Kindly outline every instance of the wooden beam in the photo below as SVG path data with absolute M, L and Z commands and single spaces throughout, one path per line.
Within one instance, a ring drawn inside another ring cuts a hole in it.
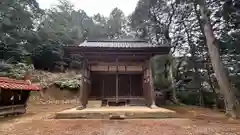
M 142 66 L 126 66 L 126 71 L 143 71 Z
M 116 58 L 117 58 L 122 61 L 125 60 L 145 60 L 151 57 L 152 56 L 147 56 L 141 55 L 143 56 L 138 56 L 132 57 L 134 56 L 120 55 L 116 56 L 118 55 L 85 55 L 82 57 L 85 57 L 87 59 L 104 60 L 114 60 L 115 62 Z
M 118 70 L 118 74 L 142 74 L 142 72 L 138 71 L 130 71 L 132 72 L 126 71 L 119 71 Z M 110 72 L 102 71 L 94 71 L 94 73 L 102 74 L 106 75 L 109 74 L 116 74 L 117 72 L 115 71 L 108 71 Z
M 115 52 L 109 51 L 111 52 L 84 52 L 81 54 L 86 55 L 122 55 L 137 56 L 145 55 L 149 56 L 153 56 L 153 53 L 149 52 Z
M 90 60 L 89 65 L 93 65 L 96 66 L 94 65 L 108 66 L 144 66 L 144 63 L 142 62 L 117 62 L 119 63 L 113 62 L 109 62 L 95 61 L 91 61 Z
M 116 66 L 102 65 L 91 65 L 90 68 L 91 71 L 98 71 L 113 72 L 118 72 L 120 68 L 120 66 Z M 135 71 L 142 72 L 143 70 L 142 66 L 140 65 L 138 66 L 125 66 L 125 70 L 123 71 L 128 72 L 128 71 L 130 72 Z M 123 72 L 122 69 L 121 71 Z
M 150 47 L 141 48 L 143 47 L 139 48 L 119 48 L 107 47 L 109 48 L 101 47 L 87 47 L 71 46 L 66 46 L 68 47 L 64 47 L 64 51 L 71 52 L 71 53 L 75 52 L 79 54 L 79 52 L 145 52 L 157 54 L 155 53 L 161 53 L 168 54 L 170 50 L 170 47 L 157 47 L 149 48 Z

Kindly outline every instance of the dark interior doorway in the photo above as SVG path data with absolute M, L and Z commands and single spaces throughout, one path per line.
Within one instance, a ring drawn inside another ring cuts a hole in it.
M 92 72 L 91 75 L 91 80 L 92 84 L 91 88 L 90 97 L 88 98 L 100 99 L 115 98 L 122 99 L 120 98 L 125 98 L 129 99 L 134 98 L 143 97 L 143 95 L 142 74 L 138 73 L 139 74 L 119 74 L 117 75 L 116 73 L 111 74 L 106 72 L 104 73 L 96 72 Z

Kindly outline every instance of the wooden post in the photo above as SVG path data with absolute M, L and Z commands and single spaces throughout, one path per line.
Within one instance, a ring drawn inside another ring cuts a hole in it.
M 132 93 L 132 86 L 131 82 L 132 84 L 131 79 L 131 75 L 129 75 L 129 85 L 130 89 L 129 92 L 130 90 L 129 94 L 130 92 L 129 97 L 131 98 L 133 96 Z
M 151 105 L 150 96 L 149 81 L 149 77 L 148 70 L 149 66 L 148 65 L 148 61 L 146 62 L 145 63 L 143 67 L 144 67 L 143 70 L 143 87 L 144 95 L 147 107 L 148 106 L 150 106 Z
M 2 88 L 0 88 L 0 102 L 2 102 Z
M 156 97 L 155 99 L 156 95 L 155 97 L 155 91 L 153 79 L 153 75 L 151 65 L 151 58 L 150 61 L 148 63 L 149 67 L 148 65 L 149 71 L 149 79 L 150 91 L 151 97 L 150 101 L 151 99 L 151 103 L 150 107 L 152 108 L 156 108 L 157 107 L 155 101 Z
M 118 103 L 119 95 L 118 96 L 119 90 L 119 85 L 118 87 L 119 83 L 119 79 L 118 72 L 118 67 L 117 65 L 116 74 L 116 103 Z M 118 66 L 118 59 L 116 59 L 116 62 Z
M 88 86 L 87 86 L 89 83 L 89 76 L 87 72 L 88 72 L 87 69 L 87 65 L 86 61 L 83 61 L 83 67 L 81 71 L 81 76 L 82 74 L 81 81 L 82 82 L 81 85 L 82 83 L 80 90 L 80 103 L 79 107 L 76 108 L 80 110 L 86 108 L 88 97 Z
M 85 91 L 84 95 L 85 93 L 84 98 L 84 106 L 87 106 L 88 102 L 88 97 L 89 95 L 91 82 L 90 81 L 90 69 L 88 67 L 88 61 L 86 61 L 85 65 L 86 63 L 85 68 L 85 78 L 86 84 Z
M 105 90 L 104 86 L 105 88 L 104 83 L 105 83 L 104 80 L 103 78 L 102 83 L 102 96 L 101 96 L 103 100 L 104 96 L 104 88 Z
M 118 84 L 119 86 L 118 81 L 119 81 L 118 78 L 118 73 L 116 73 L 116 103 L 118 103 L 118 95 L 119 97 L 118 92 Z
M 84 86 L 85 88 L 84 84 L 85 86 L 83 74 L 81 78 L 80 77 L 81 83 L 81 85 L 79 91 L 79 101 L 80 103 L 78 107 L 77 106 L 77 110 L 80 110 L 85 108 L 84 104 L 83 106 L 84 91 Z

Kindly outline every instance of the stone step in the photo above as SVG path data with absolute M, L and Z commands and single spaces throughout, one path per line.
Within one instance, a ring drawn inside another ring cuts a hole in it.
M 94 108 L 100 108 L 102 105 L 102 101 L 100 100 L 89 100 L 87 106 L 87 107 Z
M 109 114 L 109 119 L 115 120 L 119 120 L 124 119 L 126 118 L 125 114 L 121 113 L 111 113 L 113 114 Z
M 56 113 L 55 118 L 60 119 L 78 119 L 76 118 L 83 119 L 110 119 L 114 120 L 133 119 L 147 119 L 174 118 L 178 117 L 174 111 L 163 108 L 159 108 L 151 109 L 150 108 L 141 106 L 137 107 L 130 106 L 128 107 L 112 107 L 92 108 L 86 108 L 82 110 L 76 110 L 76 108 L 74 108 L 66 110 Z

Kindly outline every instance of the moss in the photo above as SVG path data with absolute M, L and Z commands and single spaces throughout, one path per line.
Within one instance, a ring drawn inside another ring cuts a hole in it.
M 0 65 L 0 76 L 3 77 L 7 77 L 17 79 L 23 79 L 27 72 L 30 72 L 28 71 L 32 72 L 34 69 L 33 65 L 29 65 L 22 63 L 12 64 L 8 64 L 5 62 L 1 62 Z
M 55 81 L 54 84 L 58 87 L 71 90 L 75 90 L 80 88 L 81 86 L 81 80 L 78 78 L 74 78 L 70 79 L 63 79 L 59 81 Z

